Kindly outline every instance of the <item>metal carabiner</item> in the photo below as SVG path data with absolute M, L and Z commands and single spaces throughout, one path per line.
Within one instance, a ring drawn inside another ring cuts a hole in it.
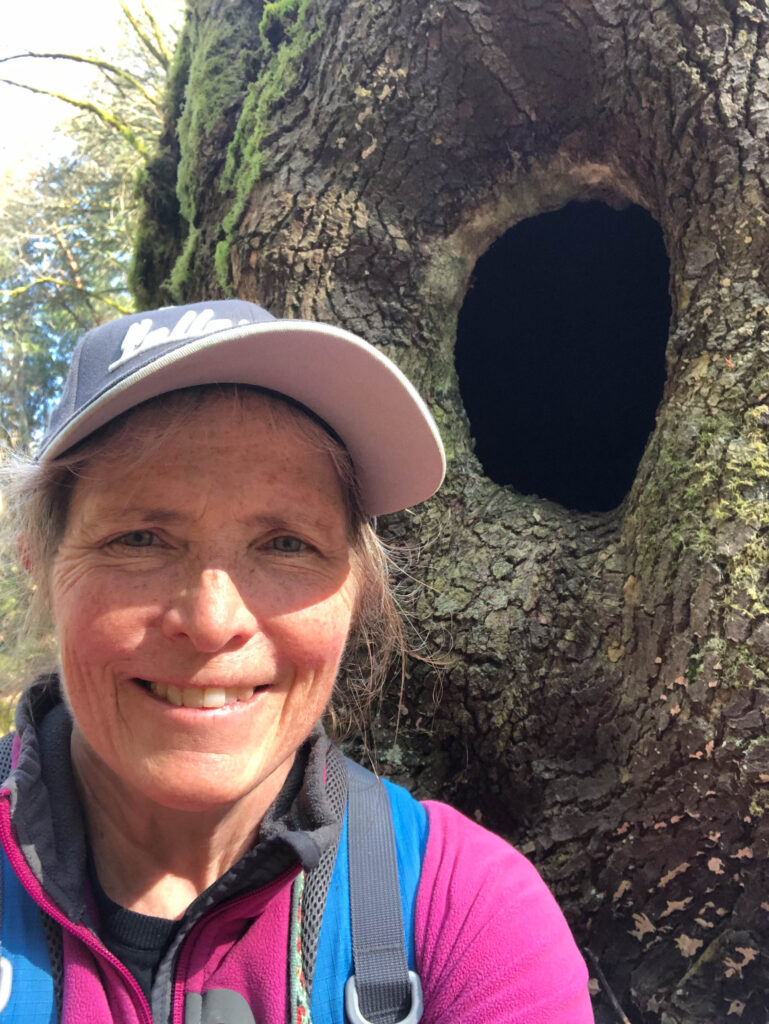
M 411 1004 L 407 1016 L 402 1018 L 396 1024 L 418 1024 L 422 1017 L 424 1012 L 422 987 L 419 975 L 409 970 L 409 979 L 411 987 Z M 369 1020 L 361 1015 L 356 984 L 354 974 L 345 982 L 344 996 L 345 1014 L 348 1024 L 372 1024 Z

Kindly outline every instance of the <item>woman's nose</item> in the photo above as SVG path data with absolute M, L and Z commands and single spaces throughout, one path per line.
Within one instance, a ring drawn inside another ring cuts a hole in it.
M 177 595 L 165 612 L 163 626 L 164 634 L 171 638 L 187 638 L 198 652 L 214 653 L 227 648 L 241 646 L 253 635 L 257 627 L 256 617 L 248 606 L 230 573 L 225 569 L 207 568 Z

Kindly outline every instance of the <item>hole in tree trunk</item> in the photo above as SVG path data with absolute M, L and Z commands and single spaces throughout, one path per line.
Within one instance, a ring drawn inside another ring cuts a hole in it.
M 471 424 L 477 455 L 487 475 L 498 484 L 510 484 L 523 494 L 535 494 L 579 511 L 602 511 L 617 507 L 629 490 L 654 421 L 665 379 L 665 352 L 671 308 L 668 292 L 669 265 L 659 224 L 637 205 L 619 212 L 600 202 L 572 202 L 560 210 L 524 220 L 501 236 L 477 262 L 472 283 L 459 316 L 455 356 L 462 398 Z

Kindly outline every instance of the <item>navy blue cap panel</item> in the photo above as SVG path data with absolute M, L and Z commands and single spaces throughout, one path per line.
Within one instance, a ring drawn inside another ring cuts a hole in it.
M 192 304 L 182 307 L 168 307 L 148 313 L 137 313 L 93 328 L 79 342 L 73 355 L 70 372 L 59 404 L 54 411 L 41 444 L 41 452 L 45 450 L 53 437 L 60 432 L 72 416 L 80 413 L 117 383 L 155 361 L 163 354 L 195 340 L 243 325 L 275 321 L 274 317 L 257 305 L 240 300 L 222 300 Z

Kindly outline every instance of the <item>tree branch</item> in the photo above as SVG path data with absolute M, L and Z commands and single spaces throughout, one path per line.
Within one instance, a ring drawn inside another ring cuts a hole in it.
M 157 97 L 151 95 L 141 81 L 122 68 L 102 59 L 88 56 L 56 52 L 41 52 L 29 51 L 24 53 L 15 54 L 0 58 L 0 64 L 26 58 L 40 59 L 64 60 L 76 63 L 82 63 L 93 67 L 100 71 L 112 80 L 117 79 L 136 89 L 155 110 L 159 111 L 160 103 Z M 160 63 L 166 68 L 161 55 L 155 54 Z M 19 83 L 9 82 L 7 84 L 16 84 L 23 88 L 33 88 L 24 86 Z M 57 94 L 51 94 L 63 99 Z
M 67 243 L 58 225 L 51 225 L 52 232 L 73 275 L 75 287 L 82 291 L 84 288 L 83 281 L 79 266 L 70 246 Z
M 596 955 L 588 948 L 584 948 L 585 955 L 596 975 L 607 997 L 609 1002 L 617 1017 L 618 1024 L 631 1024 L 609 984 L 601 968 Z
M 158 26 L 154 18 L 142 1 L 142 11 L 149 22 L 152 33 L 151 38 L 130 10 L 125 2 L 121 1 L 121 9 L 132 28 L 137 38 L 162 67 L 166 71 L 170 64 L 170 55 L 163 45 Z
M 89 101 L 77 100 L 71 97 L 45 89 L 31 86 L 0 77 L 0 82 L 38 94 L 58 99 L 78 109 L 91 113 L 105 124 L 116 131 L 143 157 L 148 157 L 148 148 L 129 126 L 104 109 Z
M 26 294 L 38 285 L 51 284 L 62 289 L 81 293 L 87 297 L 97 298 L 123 315 L 133 312 L 131 308 L 125 306 L 116 300 L 110 298 L 106 292 L 100 291 L 94 291 L 85 287 L 80 287 L 67 280 L 50 275 L 39 275 L 38 277 L 14 288 L 6 289 L 0 289 L 0 298 L 7 300 Z

